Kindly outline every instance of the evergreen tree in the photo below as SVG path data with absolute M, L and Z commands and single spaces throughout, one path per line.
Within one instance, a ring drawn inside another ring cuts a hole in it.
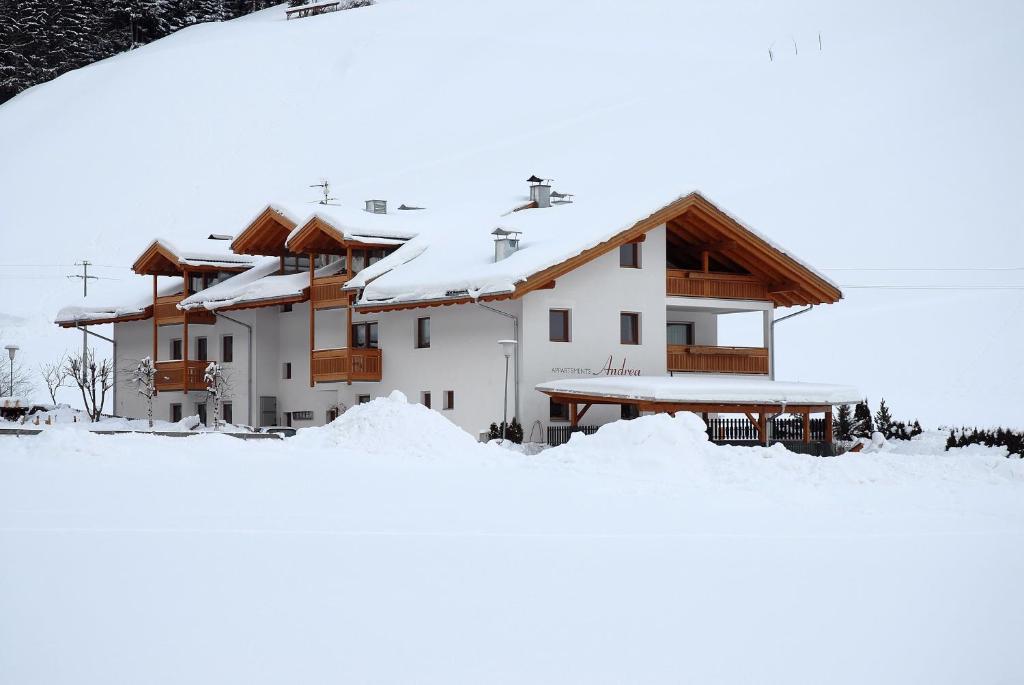
M 893 438 L 893 430 L 894 422 L 891 414 L 885 402 L 884 398 L 882 398 L 878 409 L 874 416 L 875 422 L 875 429 L 883 434 L 886 439 Z
M 915 419 L 911 425 L 910 436 L 913 437 L 919 435 L 923 433 L 923 429 L 918 420 Z
M 852 415 L 852 411 L 849 404 L 838 405 L 835 421 L 835 435 L 837 440 L 848 441 L 853 439 L 852 432 L 853 428 Z
M 952 448 L 957 447 L 957 440 L 955 434 L 955 432 L 952 428 L 948 437 L 946 441 L 946 445 L 945 447 L 947 451 Z
M 854 410 L 853 428 L 852 432 L 853 438 L 870 438 L 875 429 L 872 419 L 871 412 L 867 399 L 857 404 Z

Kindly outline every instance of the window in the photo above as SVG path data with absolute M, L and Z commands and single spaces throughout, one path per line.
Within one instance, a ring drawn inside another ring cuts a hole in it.
M 208 361 L 208 352 L 207 337 L 196 337 L 196 360 L 201 361 Z
M 224 422 L 229 424 L 233 423 L 233 408 L 231 402 L 223 402 L 222 405 L 222 409 L 221 413 Z
M 368 322 L 366 323 L 357 323 L 352 325 L 352 346 L 358 348 L 378 348 L 378 326 L 377 322 Z
M 428 391 L 422 391 L 421 394 L 421 404 L 428 408 L 431 408 L 431 393 Z
M 639 409 L 637 405 L 633 404 L 621 404 L 620 417 L 624 420 L 631 420 L 639 417 Z
M 281 258 L 281 274 L 293 274 L 308 271 L 310 267 L 309 255 L 287 255 Z
M 337 419 L 340 414 L 340 410 L 337 407 L 326 410 L 326 422 L 330 423 Z
M 182 405 L 179 403 L 175 403 L 170 405 L 170 421 L 174 423 L 178 422 L 182 420 Z
M 416 348 L 430 348 L 430 317 L 422 317 L 417 319 L 416 326 Z
M 292 365 L 290 362 L 282 363 L 282 379 L 292 379 Z
M 370 402 L 371 397 L 368 393 L 364 395 L 359 395 L 357 399 L 357 404 L 364 404 Z
M 172 339 L 170 342 L 170 359 L 175 360 L 179 360 L 183 359 L 182 352 L 182 339 Z
M 454 410 L 454 390 L 445 390 L 443 397 L 443 410 Z
M 619 262 L 621 268 L 641 268 L 640 259 L 640 243 L 634 242 L 622 245 L 619 249 Z
M 190 293 L 195 293 L 207 289 L 225 280 L 234 274 L 227 272 L 214 271 L 216 272 L 204 272 L 196 273 L 194 272 L 189 274 L 189 289 Z
M 319 254 L 315 256 L 314 264 L 314 268 L 322 268 L 340 261 L 343 259 L 340 255 L 328 254 Z
M 222 338 L 221 363 L 229 363 L 233 362 L 233 336 L 229 335 L 224 335 Z
M 206 403 L 197 403 L 196 407 L 196 411 L 198 415 L 201 425 L 207 425 L 207 407 Z
M 549 312 L 549 340 L 556 342 L 570 342 L 570 310 L 566 309 L 551 309 Z
M 669 322 L 667 325 L 667 343 L 670 345 L 692 345 L 694 338 L 694 327 L 693 323 L 679 322 Z
M 637 313 L 624 312 L 620 314 L 620 344 L 636 345 L 640 344 L 640 315 Z
M 284 304 L 280 306 L 280 312 L 283 313 L 287 313 L 292 311 L 293 310 L 293 306 L 290 302 L 289 304 Z
M 552 398 L 549 401 L 549 417 L 551 421 L 569 421 L 569 406 L 565 403 L 558 402 Z

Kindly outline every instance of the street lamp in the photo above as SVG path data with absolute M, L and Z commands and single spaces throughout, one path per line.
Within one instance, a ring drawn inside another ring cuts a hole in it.
M 508 424 L 507 413 L 507 400 L 508 382 L 509 360 L 514 353 L 517 340 L 499 340 L 498 342 L 501 347 L 505 360 L 505 376 L 503 402 L 503 412 L 502 439 L 504 443 L 507 436 L 507 428 Z
M 10 382 L 9 393 L 12 397 L 14 394 L 14 359 L 19 347 L 16 345 L 11 344 L 5 346 L 9 356 L 10 364 Z

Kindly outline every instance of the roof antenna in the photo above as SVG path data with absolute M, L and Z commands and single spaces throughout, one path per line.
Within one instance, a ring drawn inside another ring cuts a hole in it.
M 324 205 L 331 205 L 333 200 L 337 200 L 337 198 L 330 196 L 329 181 L 324 179 L 318 184 L 313 184 L 308 187 L 315 188 L 322 188 L 323 198 L 320 200 L 314 202 Z

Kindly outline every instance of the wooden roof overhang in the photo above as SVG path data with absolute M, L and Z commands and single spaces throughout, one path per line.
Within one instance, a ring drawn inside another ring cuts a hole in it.
M 819 413 L 830 412 L 832 405 L 828 403 L 809 403 L 757 402 L 724 402 L 720 400 L 694 401 L 662 400 L 636 397 L 577 393 L 541 389 L 542 393 L 561 403 L 619 405 L 623 404 L 637 406 L 642 411 L 674 413 L 680 411 L 688 411 L 696 413 Z
M 81 326 L 86 326 L 118 323 L 142 320 L 146 320 L 152 317 L 153 306 L 148 304 L 143 311 L 138 313 L 99 319 L 79 320 L 58 322 L 58 325 L 64 328 L 77 328 Z
M 465 304 L 477 302 L 489 302 L 514 299 L 515 294 L 510 292 L 487 295 L 476 298 L 465 296 L 450 298 L 440 298 L 428 300 L 419 300 L 412 302 L 370 304 L 356 305 L 355 310 L 361 313 L 376 313 L 408 309 L 414 309 Z
M 752 273 L 760 273 L 770 277 L 769 294 L 778 306 L 834 303 L 843 297 L 841 291 L 829 282 L 742 225 L 697 192 L 692 192 L 676 200 L 605 241 L 583 251 L 577 255 L 529 276 L 511 294 L 498 296 L 494 299 L 519 298 L 535 290 L 552 288 L 556 279 L 625 244 L 642 240 L 648 231 L 665 224 L 669 233 L 679 233 L 680 220 L 686 219 L 681 225 L 704 237 L 704 246 L 721 252 Z M 483 298 L 458 297 L 383 305 L 357 305 L 358 311 L 373 312 L 467 303 L 487 300 Z
M 244 264 L 236 262 L 213 262 L 206 264 L 188 264 L 186 258 L 176 254 L 167 246 L 156 239 L 137 259 L 131 267 L 134 272 L 141 275 L 170 276 L 182 276 L 187 271 L 196 273 L 201 272 L 242 272 L 250 268 L 252 264 Z
M 285 256 L 289 254 L 286 245 L 286 240 L 297 224 L 269 206 L 240 233 L 230 245 L 231 250 L 237 254 L 245 254 L 259 256 Z

